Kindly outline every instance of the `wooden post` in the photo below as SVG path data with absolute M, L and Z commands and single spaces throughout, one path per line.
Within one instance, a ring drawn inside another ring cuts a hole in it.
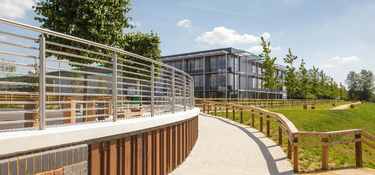
M 76 107 L 76 103 L 73 102 L 74 101 L 76 100 L 70 100 L 68 101 L 72 101 L 72 103 L 64 103 L 63 106 L 64 109 L 75 109 Z M 72 110 L 70 111 L 64 111 L 63 113 L 63 117 L 75 117 L 76 115 L 76 110 Z M 67 119 L 62 122 L 64 123 L 76 123 L 76 119 L 74 118 L 70 118 L 72 119 Z
M 234 122 L 235 120 L 235 108 L 233 107 L 232 114 L 232 118 Z
M 287 151 L 287 155 L 288 159 L 292 159 L 292 146 L 290 141 L 288 138 L 288 143 L 287 144 L 288 146 Z
M 91 115 L 95 115 L 96 113 L 95 109 L 91 110 L 87 110 L 86 114 L 89 116 Z M 95 108 L 95 104 L 96 106 L 95 102 L 90 103 L 92 102 L 88 103 L 87 104 L 87 108 Z M 87 121 L 95 121 L 96 119 L 96 117 L 90 117 L 85 120 Z M 120 114 L 119 117 L 120 119 Z
M 294 166 L 293 164 L 294 168 L 293 167 L 294 171 L 294 172 L 298 172 L 299 167 L 298 162 L 298 146 L 293 146 L 293 162 Z M 298 141 L 298 137 L 294 137 L 293 140 L 296 144 Z
M 215 104 L 214 109 L 214 115 L 217 116 L 217 106 Z
M 228 105 L 224 106 L 226 107 L 226 118 L 228 118 Z
M 263 121 L 262 114 L 261 112 L 259 118 L 260 116 L 260 131 L 263 131 Z
M 203 102 L 203 113 L 205 113 L 205 104 Z
M 251 110 L 252 114 L 251 116 L 252 118 L 251 117 L 252 123 L 251 121 L 251 126 L 254 127 L 254 113 L 253 115 L 254 110 Z
M 98 108 L 109 108 L 113 105 L 110 105 L 113 103 L 109 103 L 110 102 L 106 103 L 98 103 Z M 110 109 L 100 109 L 99 111 L 98 109 L 98 114 L 111 114 L 112 110 Z M 99 120 L 106 120 L 104 119 L 109 118 L 109 115 L 104 116 L 98 117 Z
M 243 123 L 243 110 L 242 112 L 243 108 L 240 108 L 240 123 Z
M 37 122 L 30 122 L 24 123 L 24 127 L 39 127 L 39 121 L 38 123 L 39 120 L 37 119 L 39 119 L 39 113 L 24 113 L 24 120 L 38 120 Z M 25 104 L 24 107 L 25 110 L 39 110 L 39 104 Z
M 278 130 L 278 142 L 281 147 L 282 145 L 282 129 L 279 125 Z
M 322 170 L 328 170 L 329 166 L 328 163 L 329 165 L 329 155 L 328 146 L 322 146 Z M 327 142 L 330 140 L 327 138 L 322 138 L 322 142 Z
M 358 167 L 362 167 L 362 142 L 360 141 L 361 142 L 356 142 L 355 144 L 356 160 L 356 166 Z M 355 138 L 361 138 L 361 134 L 357 134 L 356 133 Z
M 270 136 L 270 122 L 268 119 L 266 123 L 267 123 L 267 136 Z M 267 118 L 270 118 L 269 114 L 268 116 L 267 114 Z

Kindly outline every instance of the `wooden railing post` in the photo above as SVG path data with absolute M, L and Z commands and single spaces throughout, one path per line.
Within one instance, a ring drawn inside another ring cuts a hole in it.
M 292 145 L 290 140 L 288 138 L 288 140 L 287 147 L 288 145 L 287 151 L 287 155 L 288 159 L 292 159 Z
M 294 166 L 293 164 L 294 168 L 293 167 L 294 171 L 294 172 L 298 172 L 299 167 L 298 162 L 298 146 L 293 146 L 293 162 Z M 298 141 L 298 137 L 294 137 L 293 140 L 294 143 L 297 143 Z
M 362 141 L 358 142 L 356 142 L 355 145 L 356 161 L 356 166 L 358 167 L 362 167 Z M 361 138 L 361 134 L 357 134 L 356 133 L 355 138 Z
M 263 121 L 262 114 L 261 112 L 259 116 L 260 118 L 260 131 L 263 131 Z
M 235 107 L 233 105 L 232 108 L 233 106 L 232 110 L 233 108 L 232 112 L 234 112 L 232 114 L 232 118 L 234 122 L 235 120 Z
M 217 107 L 215 103 L 214 110 L 214 115 L 217 116 Z
M 281 147 L 282 144 L 282 129 L 279 125 L 278 130 L 278 142 Z
M 243 123 L 243 110 L 242 112 L 243 108 L 240 108 L 240 123 Z
M 228 105 L 225 105 L 226 109 L 226 118 L 228 118 Z
M 329 161 L 329 155 L 328 146 L 322 146 L 322 170 L 328 170 L 329 166 L 328 167 Z M 322 142 L 328 142 L 329 139 L 327 138 L 322 138 Z
M 205 113 L 205 104 L 203 102 L 203 113 Z
M 251 126 L 254 127 L 254 113 L 253 115 L 254 110 L 251 110 L 252 114 L 251 116 L 252 118 L 251 117 L 252 123 L 251 121 Z
M 267 136 L 270 136 L 270 122 L 271 121 L 267 120 Z M 269 114 L 268 116 L 267 114 L 267 118 L 270 118 Z

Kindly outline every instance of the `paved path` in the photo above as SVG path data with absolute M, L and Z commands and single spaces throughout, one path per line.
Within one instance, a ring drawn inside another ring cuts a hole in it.
M 292 167 L 285 154 L 280 147 L 257 130 L 245 125 L 241 125 L 233 121 L 204 114 L 199 115 L 199 137 L 197 142 L 190 155 L 181 166 L 171 173 L 173 175 L 208 175 L 212 174 L 227 175 L 236 174 L 234 175 L 252 174 L 256 175 L 261 174 L 293 174 Z
M 341 110 L 349 108 L 351 104 L 344 104 L 346 105 L 341 105 L 331 109 L 332 110 Z M 362 102 L 358 102 L 356 103 L 351 103 L 354 104 L 359 104 Z

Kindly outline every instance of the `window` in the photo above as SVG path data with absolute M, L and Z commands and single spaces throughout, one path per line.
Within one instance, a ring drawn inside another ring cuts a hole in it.
M 196 71 L 203 70 L 203 58 L 199 58 L 197 59 L 192 59 L 188 60 L 188 71 Z
M 225 74 L 211 74 L 210 77 L 210 89 L 213 90 L 225 91 L 226 90 L 225 85 L 226 81 L 225 80 Z
M 225 66 L 226 66 L 225 57 L 226 56 L 219 56 L 215 57 L 211 57 L 210 60 L 210 72 L 219 72 L 226 71 Z
M 203 75 L 194 75 L 196 76 L 192 76 L 194 80 L 194 87 L 203 87 Z
M 246 89 L 246 75 L 240 75 L 240 89 Z
M 178 69 L 182 70 L 182 61 L 177 61 L 176 60 L 175 65 L 174 67 Z
M 247 64 L 247 57 L 240 57 L 240 72 L 246 72 Z

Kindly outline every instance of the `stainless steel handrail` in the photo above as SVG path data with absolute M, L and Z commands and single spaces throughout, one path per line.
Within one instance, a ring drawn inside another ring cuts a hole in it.
M 3 121 L 0 115 L 0 125 L 39 122 L 39 130 L 46 129 L 46 121 L 85 119 L 111 116 L 110 121 L 117 122 L 119 115 L 139 115 L 139 112 L 131 112 L 139 110 L 146 116 L 153 116 L 161 114 L 182 112 L 193 108 L 194 90 L 192 77 L 183 71 L 155 60 L 113 47 L 65 34 L 13 21 L 0 18 L 0 23 L 40 33 L 39 40 L 31 37 L 0 31 L 0 34 L 36 41 L 39 47 L 35 47 L 22 44 L 16 44 L 8 42 L 0 42 L 0 44 L 18 48 L 38 51 L 38 56 L 4 51 L 0 50 L 0 54 L 10 56 L 36 59 L 35 64 L 27 64 L 17 61 L 0 61 L 0 64 L 30 68 L 34 68 L 36 72 L 29 74 L 14 72 L 0 71 L 0 75 L 13 76 L 22 76 L 17 78 L 1 78 L 0 81 L 6 88 L 0 88 L 0 101 L 0 105 L 6 105 L 10 104 L 17 105 L 21 104 L 25 106 L 25 110 L 0 110 L 0 114 L 18 114 L 25 113 L 25 119 L 16 121 Z M 55 41 L 46 41 L 45 35 L 57 37 L 90 46 L 90 48 L 62 44 Z M 7 90 L 6 86 L 13 86 L 17 88 L 36 87 L 30 92 Z M 47 113 L 64 112 L 64 117 L 52 118 L 47 118 Z M 65 112 L 82 112 L 81 116 L 65 116 Z M 32 118 L 26 119 L 26 114 L 32 114 L 39 113 L 39 119 Z M 60 64 L 79 67 L 78 69 L 61 68 Z M 73 62 L 61 60 L 60 55 L 62 59 L 71 58 L 78 60 Z M 94 115 L 99 111 L 108 110 L 105 114 Z M 60 93 L 60 88 L 74 89 Z M 25 105 L 38 105 L 40 107 L 30 108 Z M 79 109 L 68 105 L 81 105 Z M 102 53 L 93 48 L 95 48 L 107 51 Z M 70 85 L 60 83 L 61 79 Z M 127 55 L 121 58 L 116 55 Z M 46 63 L 53 63 L 54 67 Z M 56 73 L 47 72 L 52 70 Z M 90 56 L 85 55 L 90 52 Z M 60 77 L 60 73 L 65 74 Z M 93 79 L 88 79 L 90 75 Z M 94 105 L 102 105 L 97 107 Z

